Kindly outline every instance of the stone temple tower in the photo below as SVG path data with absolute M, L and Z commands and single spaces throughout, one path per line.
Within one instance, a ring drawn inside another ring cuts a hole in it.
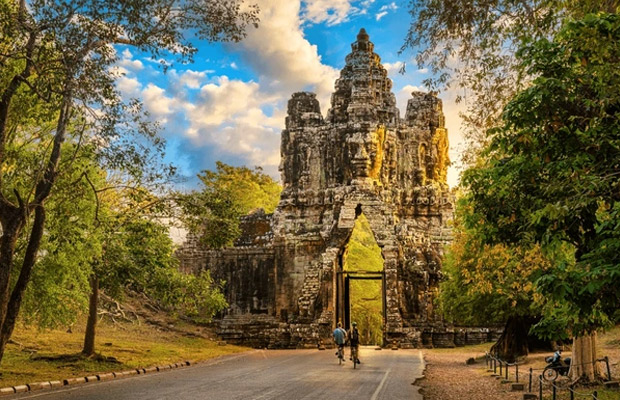
M 235 247 L 217 251 L 189 247 L 178 252 L 183 263 L 194 269 L 208 268 L 216 278 L 226 281 L 226 295 L 231 306 L 219 322 L 219 332 L 226 340 L 271 347 L 315 347 L 319 341 L 327 342 L 337 321 L 349 322 L 348 275 L 343 269 L 343 256 L 357 216 L 364 212 L 384 257 L 384 269 L 375 276 L 382 281 L 384 333 L 384 342 L 397 342 L 403 347 L 454 344 L 454 334 L 433 311 L 433 300 L 438 286 L 443 246 L 451 240 L 448 222 L 452 216 L 453 201 L 446 182 L 448 160 L 448 143 L 441 101 L 431 94 L 414 92 L 408 102 L 405 117 L 401 118 L 387 73 L 366 31 L 361 29 L 337 81 L 327 116 L 323 117 L 315 94 L 306 92 L 294 93 L 288 103 L 286 127 L 282 133 L 280 166 L 283 188 L 280 202 L 274 214 L 255 213 L 243 219 L 242 226 L 244 233 Z

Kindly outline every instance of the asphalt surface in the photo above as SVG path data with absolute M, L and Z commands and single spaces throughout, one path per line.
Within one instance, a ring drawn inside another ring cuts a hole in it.
M 89 400 L 105 400 L 142 399 L 157 400 L 172 399 L 176 400 L 217 399 L 282 399 L 288 400 L 307 399 L 370 400 L 391 399 L 423 400 L 416 387 L 412 383 L 423 374 L 424 365 L 421 352 L 417 350 L 376 350 L 372 347 L 362 347 L 360 354 L 361 363 L 356 370 L 348 359 L 348 348 L 346 362 L 339 366 L 334 350 L 258 350 L 180 369 L 154 373 L 109 381 L 80 385 L 70 388 L 8 396 L 2 398 L 13 399 L 68 400 L 72 399 Z

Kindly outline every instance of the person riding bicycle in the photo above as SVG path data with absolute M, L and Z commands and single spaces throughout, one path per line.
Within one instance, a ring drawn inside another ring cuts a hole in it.
M 342 348 L 342 353 L 343 357 L 342 359 L 344 362 L 344 347 L 346 343 L 347 336 L 347 332 L 342 328 L 342 324 L 339 322 L 337 323 L 337 327 L 333 332 L 333 336 L 334 340 L 338 347 L 338 351 Z M 338 356 L 339 352 L 334 353 Z
M 351 348 L 351 353 L 355 352 L 357 356 L 357 363 L 360 364 L 359 355 L 359 333 L 356 322 L 352 322 L 352 327 L 349 331 L 348 334 L 348 338 Z M 349 358 L 352 359 L 352 357 Z
M 561 356 L 562 352 L 560 348 L 556 348 L 556 351 L 553 356 L 552 359 L 551 363 L 556 364 L 560 364 L 561 362 Z

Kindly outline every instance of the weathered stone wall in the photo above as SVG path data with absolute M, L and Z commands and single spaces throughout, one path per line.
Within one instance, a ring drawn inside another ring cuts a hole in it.
M 448 222 L 452 217 L 453 198 L 447 185 L 448 143 L 441 101 L 432 95 L 414 91 L 408 103 L 405 118 L 400 118 L 390 80 L 366 33 L 363 29 L 353 44 L 331 99 L 331 107 L 325 120 L 320 112 L 320 104 L 313 93 L 295 93 L 289 102 L 285 129 L 282 133 L 280 168 L 283 186 L 280 203 L 273 215 L 257 214 L 248 217 L 241 223 L 244 233 L 235 247 L 206 253 L 204 267 L 210 269 L 215 277 L 227 281 L 226 294 L 231 307 L 221 322 L 219 332 L 225 338 L 258 346 L 281 347 L 302 347 L 316 345 L 319 341 L 330 342 L 330 334 L 337 321 L 344 319 L 342 255 L 353 229 L 355 219 L 362 211 L 367 218 L 384 258 L 385 294 L 385 341 L 398 341 L 402 347 L 442 345 L 453 346 L 456 340 L 465 341 L 445 324 L 434 311 L 433 304 L 440 277 L 443 246 L 451 240 Z

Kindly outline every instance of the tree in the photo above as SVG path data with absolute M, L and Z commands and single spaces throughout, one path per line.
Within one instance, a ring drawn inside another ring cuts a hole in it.
M 432 75 L 423 83 L 431 90 L 458 89 L 457 101 L 466 100 L 467 109 L 464 113 L 464 126 L 469 147 L 464 156 L 464 162 L 473 163 L 479 150 L 487 143 L 486 130 L 500 125 L 500 115 L 506 102 L 533 79 L 514 55 L 520 47 L 533 41 L 552 36 L 559 29 L 566 18 L 579 18 L 588 13 L 601 10 L 614 13 L 620 4 L 617 0 L 495 0 L 491 1 L 409 0 L 409 11 L 412 21 L 400 53 L 411 49 L 417 52 L 416 60 L 420 68 L 430 68 Z
M 473 325 L 505 324 L 505 329 L 490 351 L 507 361 L 514 362 L 517 357 L 527 355 L 530 349 L 530 327 L 539 320 L 545 300 L 540 294 L 535 291 L 534 282 L 541 270 L 548 268 L 549 262 L 542 253 L 538 245 L 529 249 L 501 244 L 484 244 L 484 229 L 480 229 L 481 216 L 474 214 L 468 198 L 464 196 L 457 203 L 454 228 L 454 239 L 448 248 L 442 268 L 444 277 L 440 284 L 439 297 L 441 311 L 446 319 L 458 324 Z
M 212 40 L 242 40 L 247 24 L 256 24 L 258 9 L 253 6 L 242 9 L 242 0 L 210 1 L 110 1 L 80 0 L 69 2 L 46 0 L 0 0 L 0 55 L 0 93 L 0 223 L 3 235 L 0 239 L 0 360 L 13 329 L 42 240 L 46 218 L 46 202 L 53 193 L 62 165 L 63 145 L 73 126 L 82 126 L 77 136 L 91 143 L 98 143 L 98 156 L 107 169 L 127 169 L 138 176 L 150 154 L 143 151 L 144 138 L 161 147 L 152 126 L 143 121 L 139 102 L 123 102 L 114 86 L 116 75 L 110 67 L 118 60 L 115 45 L 131 46 L 156 58 L 173 54 L 185 61 L 190 60 L 196 50 L 185 36 L 188 31 L 194 32 L 199 39 Z M 42 151 L 38 160 L 38 170 L 22 192 L 10 181 L 7 165 L 12 162 L 7 151 L 17 132 L 34 126 L 19 101 L 37 105 L 46 117 L 46 122 L 53 121 L 53 134 L 48 141 L 40 142 Z M 12 276 L 15 264 L 16 243 L 25 235 L 28 239 L 17 279 Z M 136 141 L 132 134 L 143 137 Z
M 490 132 L 491 142 L 478 166 L 467 171 L 463 179 L 476 213 L 480 215 L 488 229 L 484 236 L 487 243 L 525 244 L 538 243 L 549 256 L 554 257 L 554 264 L 542 272 L 536 283 L 540 293 L 553 299 L 563 307 L 546 313 L 545 318 L 559 318 L 566 322 L 569 332 L 575 337 L 573 349 L 573 378 L 595 379 L 596 331 L 610 324 L 617 312 L 617 305 L 620 301 L 620 266 L 617 255 L 612 253 L 617 247 L 618 210 L 620 195 L 620 15 L 599 13 L 588 15 L 581 20 L 568 22 L 553 40 L 542 39 L 523 48 L 518 54 L 528 74 L 536 77 L 529 88 L 519 93 L 506 107 L 503 114 L 503 126 Z M 567 249 L 571 251 L 572 259 L 555 257 Z
M 91 286 L 88 317 L 82 354 L 86 356 L 95 356 L 95 341 L 100 288 L 113 299 L 122 300 L 127 291 L 144 294 L 156 303 L 170 311 L 179 312 L 199 322 L 209 322 L 215 314 L 228 306 L 218 284 L 212 280 L 208 270 L 197 275 L 181 273 L 178 269 L 178 260 L 174 255 L 173 243 L 169 236 L 167 227 L 144 215 L 133 215 L 112 210 L 109 225 L 98 231 L 103 242 L 101 257 L 94 259 L 90 282 Z
M 201 191 L 195 191 L 188 194 L 178 196 L 180 206 L 183 210 L 183 220 L 191 231 L 199 235 L 201 242 L 211 247 L 216 248 L 233 245 L 234 240 L 240 235 L 239 218 L 261 208 L 269 214 L 274 211 L 280 199 L 281 186 L 276 182 L 259 167 L 252 169 L 245 167 L 234 167 L 218 161 L 216 165 L 216 171 L 204 171 L 198 175 L 203 187 Z

